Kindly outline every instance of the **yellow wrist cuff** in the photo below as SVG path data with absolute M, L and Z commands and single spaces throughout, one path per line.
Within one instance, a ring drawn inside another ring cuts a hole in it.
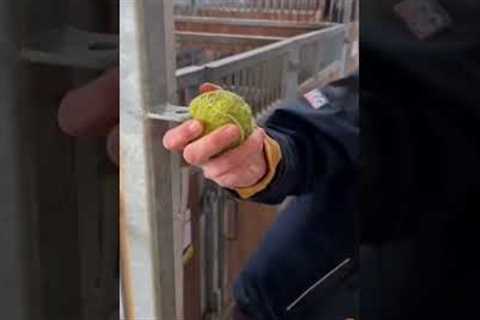
M 254 185 L 249 187 L 237 188 L 235 190 L 243 200 L 251 197 L 261 191 L 267 188 L 267 187 L 273 179 L 275 175 L 278 165 L 282 158 L 282 155 L 280 146 L 275 140 L 271 138 L 267 135 L 264 144 L 265 156 L 267 161 L 268 171 L 266 175 L 258 182 Z

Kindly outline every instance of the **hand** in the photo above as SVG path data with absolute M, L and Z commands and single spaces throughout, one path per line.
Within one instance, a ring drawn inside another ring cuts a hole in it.
M 119 143 L 119 130 L 118 126 L 119 120 L 119 71 L 117 67 L 105 73 L 97 79 L 80 88 L 72 90 L 66 94 L 61 103 L 58 113 L 58 122 L 61 129 L 68 134 L 75 136 L 107 136 L 107 152 L 112 161 L 118 165 Z
M 190 120 L 168 131 L 163 138 L 163 144 L 168 150 L 182 152 L 185 161 L 194 166 L 200 167 L 203 171 L 205 177 L 226 188 L 232 189 L 253 186 L 265 176 L 267 172 L 267 164 L 264 152 L 264 141 L 266 137 L 265 131 L 258 127 L 243 144 L 238 147 L 221 153 L 240 139 L 241 135 L 240 129 L 236 126 L 232 124 L 226 125 L 199 139 L 203 131 L 202 123 L 196 120 Z M 200 91 L 204 92 L 219 89 L 217 87 L 207 84 L 200 87 Z

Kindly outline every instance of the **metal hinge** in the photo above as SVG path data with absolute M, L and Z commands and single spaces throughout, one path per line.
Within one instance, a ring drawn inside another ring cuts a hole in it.
M 163 110 L 160 112 L 150 112 L 148 115 L 149 119 L 156 120 L 160 120 L 172 122 L 177 123 L 181 123 L 192 118 L 187 107 L 183 106 L 178 106 L 170 104 L 164 107 L 156 107 L 152 109 L 157 110 Z
M 118 36 L 113 34 L 107 34 L 90 32 L 70 27 L 52 30 L 45 32 L 33 37 L 33 39 L 25 45 L 21 51 L 21 58 L 31 63 L 48 65 L 102 70 L 118 64 L 119 56 L 119 51 Z

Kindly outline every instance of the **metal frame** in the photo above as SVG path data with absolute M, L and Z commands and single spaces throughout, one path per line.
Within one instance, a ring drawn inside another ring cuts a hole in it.
M 48 30 L 42 33 L 36 35 L 25 45 L 21 51 L 21 55 L 23 59 L 32 63 L 58 66 L 62 66 L 102 70 L 118 64 L 118 37 L 114 35 L 90 32 L 71 27 L 63 27 L 56 29 Z
M 124 314 L 129 319 L 181 319 L 183 310 L 182 295 L 181 234 L 181 220 L 185 209 L 185 194 L 188 190 L 180 158 L 163 149 L 160 138 L 176 122 L 184 121 L 188 116 L 185 107 L 177 107 L 177 93 L 183 94 L 181 104 L 185 105 L 196 95 L 198 85 L 207 81 L 219 83 L 231 90 L 240 92 L 247 96 L 250 92 L 262 102 L 255 111 L 258 116 L 279 101 L 291 98 L 297 95 L 301 85 L 299 75 L 302 70 L 311 69 L 310 81 L 324 81 L 322 72 L 329 66 L 341 59 L 345 34 L 344 26 L 324 24 L 321 31 L 310 25 L 312 32 L 277 41 L 268 45 L 200 66 L 195 66 L 175 70 L 175 35 L 172 2 L 165 0 L 150 0 L 134 1 L 123 0 L 121 4 L 120 64 L 121 86 L 121 187 L 122 209 L 121 220 L 123 304 Z M 223 213 L 224 197 L 221 190 L 207 184 L 203 187 L 204 199 L 215 199 L 204 203 L 203 223 L 205 230 L 201 252 L 205 273 L 202 280 L 203 292 L 203 308 L 209 317 L 215 318 L 222 313 L 223 289 Z M 318 59 L 307 65 L 299 58 L 314 51 Z M 279 72 L 276 85 L 270 82 L 273 68 Z M 231 21 L 227 23 L 239 25 L 252 22 Z M 265 25 L 282 25 L 277 22 L 261 22 Z M 260 85 L 262 91 L 252 91 Z M 177 36 L 191 36 L 186 32 Z
M 195 95 L 197 86 L 204 81 L 220 82 L 231 90 L 253 95 L 263 102 L 254 110 L 259 115 L 280 100 L 294 97 L 302 85 L 299 81 L 299 72 L 304 68 L 312 67 L 311 81 L 322 81 L 324 69 L 339 59 L 344 36 L 344 27 L 325 24 L 325 29 L 287 39 L 281 39 L 269 45 L 201 66 L 175 70 L 175 53 L 173 3 L 167 0 L 120 0 L 121 32 L 120 54 L 121 76 L 121 179 L 122 207 L 120 219 L 121 233 L 122 302 L 123 314 L 128 320 L 139 319 L 163 320 L 182 319 L 182 222 L 187 192 L 185 178 L 189 175 L 181 165 L 180 158 L 164 150 L 161 145 L 162 134 L 174 123 L 186 119 L 185 108 L 176 106 L 178 90 L 185 92 L 185 103 Z M 83 31 L 66 26 L 64 17 L 65 1 L 57 1 L 58 9 L 39 29 L 40 22 L 34 21 L 29 27 L 30 32 L 22 49 L 14 42 L 17 23 L 10 14 L 14 9 L 8 1 L 0 4 L 0 38 L 0 42 L 3 79 L 0 83 L 2 95 L 2 128 L 11 135 L 17 134 L 11 114 L 15 114 L 15 82 L 23 63 L 54 67 L 58 66 L 101 70 L 117 63 L 118 39 L 113 36 Z M 218 200 L 208 208 L 213 212 L 206 214 L 206 229 L 212 228 L 213 232 L 205 234 L 204 263 L 211 266 L 204 278 L 206 308 L 214 313 L 222 313 L 222 241 L 223 197 L 220 190 L 208 187 L 203 190 Z M 4 225 L 18 247 L 9 247 L 8 254 L 16 255 L 25 244 L 21 242 L 28 230 L 22 226 L 24 207 L 15 188 L 11 188 L 22 174 L 13 155 L 19 154 L 13 144 L 3 142 L 2 157 L 6 157 L 16 169 L 2 176 L 1 194 L 15 200 L 1 205 L 11 214 Z M 27 287 L 18 285 L 16 294 L 9 295 L 10 307 L 5 316 L 12 319 L 29 319 L 21 306 L 25 304 Z M 313 65 L 304 66 L 299 57 L 308 45 L 322 51 L 319 60 L 315 60 Z M 280 61 L 278 83 L 272 86 L 268 77 L 271 61 Z M 8 275 L 17 280 L 22 267 L 6 265 Z M 262 84 L 262 91 L 251 91 L 258 84 Z M 280 24 L 273 22 L 261 22 L 265 25 Z M 11 260 L 21 263 L 22 257 Z M 23 60 L 18 60 L 18 52 Z
M 328 25 L 325 28 L 282 40 L 274 43 L 200 66 L 190 67 L 177 70 L 177 78 L 179 90 L 185 97 L 183 103 L 187 105 L 189 101 L 196 93 L 196 89 L 202 82 L 213 82 L 218 83 L 229 89 L 237 92 L 249 99 L 256 115 L 261 115 L 272 106 L 282 100 L 287 100 L 295 97 L 303 86 L 308 83 L 309 88 L 325 82 L 325 70 L 334 63 L 341 63 L 344 48 L 345 30 L 344 25 Z M 300 79 L 299 74 L 308 70 L 307 79 Z M 277 75 L 266 72 L 271 65 L 273 72 L 278 71 Z M 301 59 L 301 54 L 306 55 L 311 59 Z M 274 80 L 280 80 L 278 84 L 274 86 Z M 258 88 L 264 90 L 259 93 Z M 340 74 L 344 71 L 339 69 Z M 255 102 L 260 99 L 261 103 Z
M 210 0 L 198 1 L 194 0 L 190 3 L 185 3 L 185 1 L 176 0 L 176 12 L 179 14 L 185 14 L 205 16 L 220 16 L 238 18 L 250 18 L 254 16 L 261 19 L 272 19 L 296 21 L 319 21 L 342 22 L 344 23 L 351 22 L 349 19 L 353 1 L 358 4 L 359 0 L 277 0 L 265 1 L 247 0 L 243 1 L 235 0 Z
M 122 250 L 129 250 L 128 254 L 122 253 L 122 275 L 130 274 L 133 279 L 123 279 L 124 284 L 128 281 L 129 285 L 123 287 L 130 290 L 123 298 L 124 313 L 131 319 L 151 319 L 160 320 L 181 319 L 182 306 L 181 299 L 181 269 L 180 240 L 173 235 L 178 233 L 180 223 L 174 218 L 181 215 L 181 203 L 182 181 L 179 158 L 162 148 L 161 141 L 163 134 L 170 126 L 168 122 L 158 120 L 156 116 L 164 116 L 176 98 L 174 25 L 173 20 L 173 2 L 166 0 L 120 0 L 120 11 L 121 26 L 120 35 L 120 77 L 121 81 L 120 110 L 121 119 L 120 130 L 120 145 L 122 216 L 126 230 L 121 230 Z

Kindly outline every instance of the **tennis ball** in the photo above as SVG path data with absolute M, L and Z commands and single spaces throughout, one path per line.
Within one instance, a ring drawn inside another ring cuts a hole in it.
M 256 127 L 251 108 L 241 97 L 234 93 L 224 90 L 217 90 L 204 93 L 198 96 L 191 101 L 189 110 L 192 118 L 201 121 L 204 126 L 204 130 L 203 135 L 209 134 L 216 129 L 228 124 L 235 124 L 240 128 L 241 134 L 240 144 L 246 140 Z

